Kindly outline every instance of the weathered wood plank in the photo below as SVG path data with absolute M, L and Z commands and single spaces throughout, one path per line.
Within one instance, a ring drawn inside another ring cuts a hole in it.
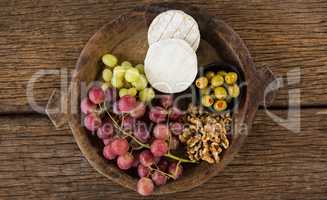
M 187 192 L 178 193 L 173 195 L 162 196 L 158 199 L 214 199 L 223 198 L 227 200 L 232 199 L 266 200 L 271 199 L 324 199 L 327 192 L 327 136 L 325 132 L 327 125 L 323 115 L 316 115 L 318 110 L 304 110 L 301 114 L 301 133 L 293 133 L 273 122 L 264 112 L 260 111 L 254 124 L 254 129 L 240 153 L 232 163 L 224 172 L 200 187 Z M 98 174 L 87 162 L 81 154 L 70 132 L 67 127 L 61 130 L 54 130 L 49 120 L 39 115 L 30 115 L 28 116 L 1 117 L 0 134 L 0 199 L 109 199 L 137 199 L 141 197 L 135 193 L 127 190 L 115 184 Z M 286 111 L 273 111 L 280 116 L 286 116 Z
M 33 74 L 42 69 L 73 69 L 79 54 L 84 45 L 94 32 L 107 22 L 121 14 L 147 1 L 102 1 L 98 0 L 88 1 L 61 1 L 1 0 L 0 5 L 0 64 L 1 68 L 0 79 L 0 113 L 31 112 L 26 93 L 26 86 Z M 288 89 L 297 88 L 301 89 L 301 105 L 324 105 L 327 99 L 327 81 L 325 77 L 327 73 L 327 23 L 325 15 L 327 11 L 327 2 L 323 0 L 306 1 L 302 0 L 272 1 L 267 0 L 261 1 L 246 0 L 241 2 L 222 0 L 216 1 L 212 0 L 200 2 L 195 0 L 187 1 L 178 1 L 185 2 L 207 9 L 209 13 L 221 18 L 231 25 L 244 39 L 252 53 L 258 67 L 265 65 L 270 66 L 275 74 L 279 76 L 286 76 L 287 72 L 296 67 L 301 67 L 301 82 L 291 86 L 287 86 L 278 93 L 277 100 L 274 105 L 279 106 L 287 106 L 288 94 Z M 59 75 L 48 75 L 37 80 L 34 89 L 34 97 L 40 105 L 44 106 L 53 89 L 60 88 Z

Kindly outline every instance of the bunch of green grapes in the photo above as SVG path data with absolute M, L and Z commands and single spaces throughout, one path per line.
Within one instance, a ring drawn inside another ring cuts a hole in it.
M 195 81 L 195 85 L 200 89 L 201 98 L 201 102 L 203 106 L 208 107 L 214 106 L 212 107 L 218 112 L 226 110 L 228 103 L 233 98 L 237 98 L 240 94 L 240 89 L 237 83 L 238 77 L 237 73 L 233 72 L 219 71 L 216 74 L 212 71 L 208 71 L 205 75 L 200 77 Z
M 106 66 L 102 72 L 102 79 L 104 80 L 104 84 L 102 85 L 102 89 L 105 90 L 111 87 L 119 90 L 119 96 L 122 97 L 126 95 L 132 96 L 136 97 L 137 95 L 142 102 L 149 102 L 153 99 L 155 95 L 154 91 L 151 87 L 147 87 L 148 85 L 148 81 L 144 73 L 144 64 L 137 64 L 134 68 L 130 61 L 123 61 L 119 66 L 117 57 L 111 54 L 106 54 L 102 57 L 102 61 Z

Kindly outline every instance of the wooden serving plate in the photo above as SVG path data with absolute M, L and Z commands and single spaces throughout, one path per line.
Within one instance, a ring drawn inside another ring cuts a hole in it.
M 218 164 L 210 165 L 205 162 L 195 165 L 188 165 L 184 166 L 185 170 L 182 177 L 175 181 L 171 181 L 167 184 L 156 189 L 154 194 L 165 194 L 188 190 L 200 185 L 223 170 L 226 165 L 232 160 L 234 156 L 239 150 L 251 128 L 254 117 L 259 105 L 263 104 L 264 96 L 264 89 L 275 80 L 270 70 L 265 68 L 257 72 L 249 52 L 243 41 L 240 38 L 229 26 L 220 19 L 210 16 L 203 10 L 183 4 L 169 3 L 160 3 L 140 7 L 128 13 L 105 25 L 98 31 L 94 35 L 88 42 L 82 52 L 78 60 L 75 73 L 72 78 L 70 90 L 65 98 L 68 108 L 67 112 L 53 114 L 48 112 L 50 118 L 56 126 L 61 126 L 67 119 L 77 143 L 82 152 L 92 166 L 99 172 L 111 180 L 125 187 L 135 190 L 136 186 L 137 178 L 119 170 L 114 164 L 104 159 L 102 155 L 102 146 L 96 138 L 91 136 L 86 131 L 81 123 L 82 118 L 79 109 L 80 97 L 86 94 L 81 94 L 82 83 L 89 83 L 95 80 L 98 74 L 101 70 L 100 62 L 102 55 L 109 52 L 115 54 L 119 58 L 137 63 L 143 63 L 148 48 L 147 35 L 148 26 L 156 15 L 164 11 L 171 9 L 180 9 L 191 15 L 198 22 L 202 38 L 197 53 L 199 66 L 204 66 L 213 63 L 228 63 L 238 67 L 243 75 L 244 79 L 247 84 L 243 91 L 244 93 L 237 112 L 233 115 L 234 124 L 231 145 L 224 155 L 222 161 Z M 47 110 L 57 106 L 59 101 L 59 93 L 55 92 L 49 102 Z M 266 98 L 266 102 L 269 103 L 273 100 L 273 94 L 269 94 Z

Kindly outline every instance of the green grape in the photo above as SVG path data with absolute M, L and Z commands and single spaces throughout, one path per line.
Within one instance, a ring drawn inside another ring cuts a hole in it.
M 134 82 L 138 80 L 140 76 L 140 75 L 139 71 L 135 68 L 131 68 L 127 70 L 125 74 L 125 80 L 128 82 Z
M 134 88 L 129 88 L 128 91 L 128 95 L 132 96 L 136 96 L 137 95 L 137 91 L 136 88 L 132 87 Z
M 133 67 L 131 63 L 132 62 L 127 61 L 123 61 L 121 64 L 121 66 Z
M 140 90 L 139 97 L 142 102 L 149 102 L 155 97 L 155 93 L 153 89 L 151 88 L 147 88 L 143 89 L 141 92 Z
M 225 77 L 225 82 L 230 85 L 235 84 L 233 83 L 237 83 L 236 82 L 238 78 L 238 77 L 237 73 L 233 72 L 230 72 L 226 74 Z
M 139 79 L 137 81 L 133 82 L 132 81 L 132 85 L 139 91 L 142 90 L 147 87 L 148 82 L 145 76 L 144 75 L 140 75 Z
M 125 75 L 126 70 L 125 68 L 121 66 L 118 66 L 114 68 L 113 72 L 113 76 L 119 78 L 119 79 L 123 79 Z
M 144 65 L 142 64 L 138 64 L 135 66 L 136 70 L 137 68 L 140 74 L 144 74 Z
M 111 81 L 112 77 L 112 71 L 109 69 L 104 69 L 102 73 L 102 77 L 104 81 L 109 82 Z
M 105 54 L 102 58 L 102 62 L 107 66 L 111 67 L 112 68 L 116 66 L 118 61 L 118 60 L 114 55 L 110 54 Z
M 116 88 L 120 88 L 124 86 L 124 84 L 123 79 L 116 76 L 113 76 L 111 82 L 112 86 Z
M 125 72 L 126 71 L 133 68 L 134 67 L 130 66 L 124 65 L 126 66 L 121 66 L 124 70 L 125 68 Z
M 122 97 L 126 95 L 130 95 L 128 94 L 129 90 L 125 88 L 121 88 L 119 91 L 119 97 Z
M 211 84 L 213 87 L 217 87 L 223 85 L 224 83 L 224 78 L 220 75 L 215 75 L 211 80 Z
M 224 99 L 227 98 L 227 92 L 225 88 L 223 87 L 218 87 L 214 89 L 214 93 L 216 97 L 216 98 L 220 99 Z
M 110 82 L 106 82 L 102 84 L 101 87 L 103 91 L 105 91 L 109 88 L 112 87 L 111 83 Z

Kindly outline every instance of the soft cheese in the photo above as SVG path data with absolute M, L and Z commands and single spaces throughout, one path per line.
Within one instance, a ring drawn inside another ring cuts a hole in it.
M 198 25 L 196 21 L 189 15 L 180 10 L 169 10 L 158 15 L 152 22 L 149 28 L 148 33 L 148 38 L 149 46 L 158 41 L 171 38 L 182 39 L 186 41 L 193 49 L 195 52 L 199 46 L 200 40 L 200 33 Z
M 162 40 L 152 44 L 149 48 L 145 60 L 145 73 L 148 80 L 153 87 L 158 90 L 165 93 L 176 93 L 181 92 L 185 90 L 191 85 L 195 78 L 197 74 L 197 57 L 194 50 L 192 48 L 188 43 L 181 39 L 168 39 Z

